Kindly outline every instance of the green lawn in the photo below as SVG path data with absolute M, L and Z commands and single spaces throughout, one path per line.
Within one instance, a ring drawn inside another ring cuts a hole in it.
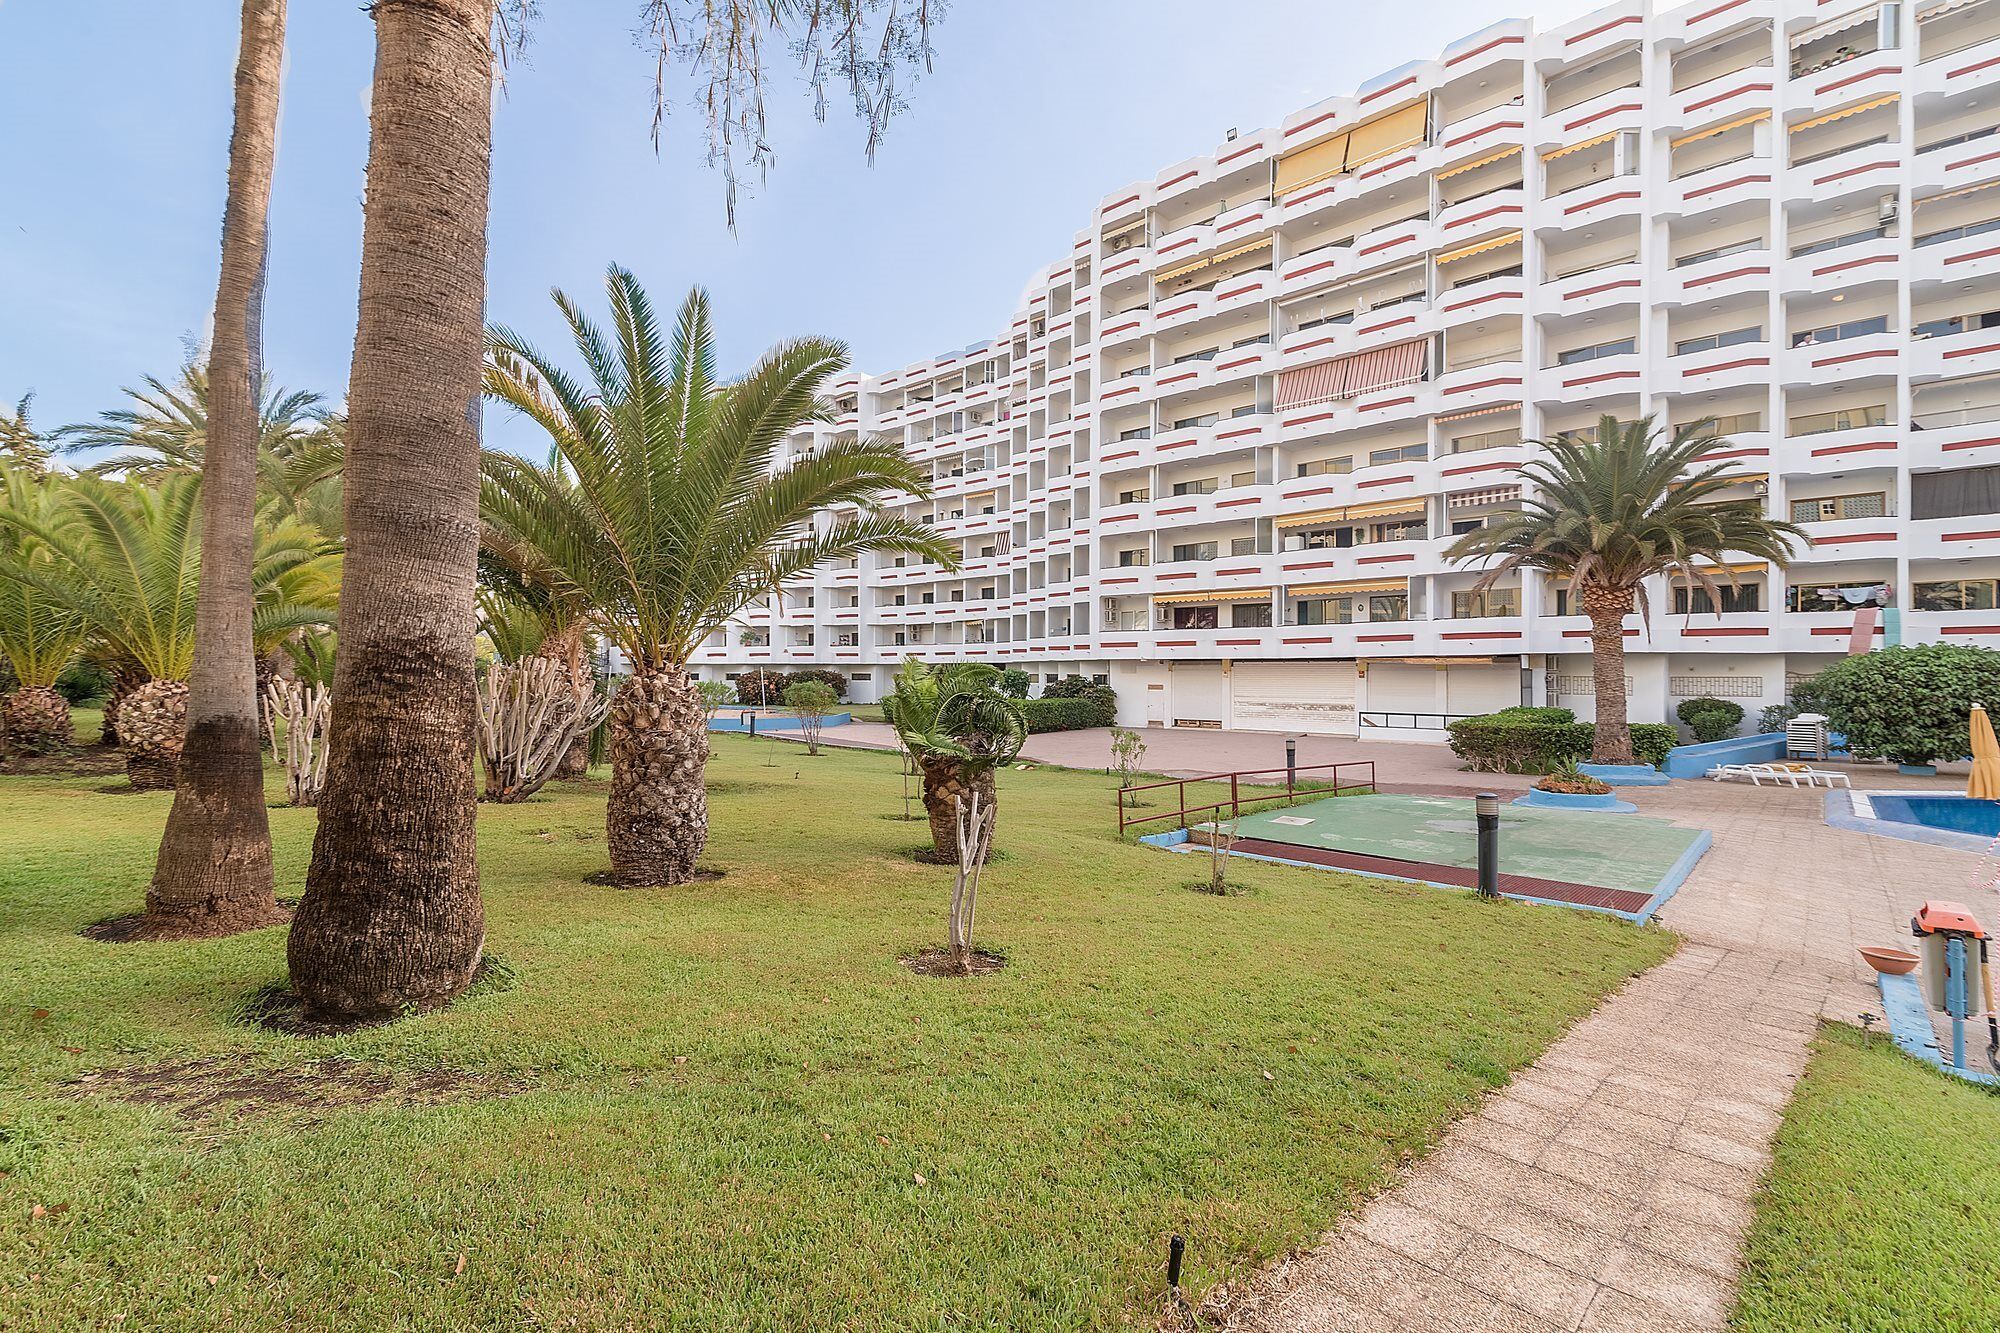
M 891 819 L 903 786 L 896 758 L 721 737 L 711 769 L 715 881 L 676 890 L 623 892 L 582 882 L 603 864 L 602 780 L 480 816 L 490 946 L 513 980 L 440 1013 L 316 1043 L 278 1036 L 231 1020 L 247 994 L 283 977 L 283 928 L 197 945 L 100 945 L 77 936 L 84 924 L 138 907 L 168 797 L 105 792 L 109 778 L 0 779 L 0 1328 L 939 1327 L 1067 1328 L 1152 1322 L 1169 1232 L 1190 1237 L 1187 1286 L 1197 1294 L 1313 1237 L 1630 973 L 1666 956 L 1673 938 L 1600 916 L 1245 862 L 1231 873 L 1244 895 L 1219 899 L 1187 890 L 1206 864 L 1115 840 L 1109 778 L 1053 769 L 1004 775 L 998 860 L 981 893 L 979 942 L 1006 952 L 1006 970 L 968 982 L 913 976 L 897 958 L 942 940 L 949 873 L 908 858 L 925 826 Z M 439 1068 L 519 1083 L 516 1096 L 481 1087 L 449 1103 L 199 1115 L 74 1091 L 87 1072 L 222 1055 L 236 1068 L 314 1070 L 325 1056 L 361 1062 L 405 1080 Z M 281 893 L 298 893 L 309 853 L 311 811 L 273 810 Z
M 1900 1053 L 1887 1038 L 1829 1024 L 1819 1038 L 1812 1063 L 1788 1110 L 1749 1243 L 1735 1327 L 1744 1330 L 2000 1329 L 2000 1095 L 1954 1080 Z

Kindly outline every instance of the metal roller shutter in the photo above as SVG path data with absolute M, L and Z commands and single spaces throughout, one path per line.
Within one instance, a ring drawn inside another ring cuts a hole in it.
M 1216 663 L 1175 664 L 1169 667 L 1169 696 L 1173 725 L 1181 727 L 1222 727 L 1227 719 L 1229 697 L 1228 680 L 1221 665 Z
M 1357 734 L 1356 697 L 1356 670 L 1352 662 L 1237 662 L 1232 669 L 1233 726 L 1237 728 L 1351 736 Z

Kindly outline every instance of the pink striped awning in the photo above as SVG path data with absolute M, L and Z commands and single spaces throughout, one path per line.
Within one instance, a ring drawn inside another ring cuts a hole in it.
M 1278 412 L 1357 396 L 1376 390 L 1419 381 L 1423 375 L 1427 340 L 1415 339 L 1281 372 L 1274 401 Z

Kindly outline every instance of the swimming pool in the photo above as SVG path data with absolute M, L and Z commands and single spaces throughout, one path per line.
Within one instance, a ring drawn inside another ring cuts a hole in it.
M 1944 831 L 1979 835 L 1986 838 L 2000 838 L 2000 801 L 1944 795 L 1873 794 L 1870 799 L 1875 816 L 1879 819 Z

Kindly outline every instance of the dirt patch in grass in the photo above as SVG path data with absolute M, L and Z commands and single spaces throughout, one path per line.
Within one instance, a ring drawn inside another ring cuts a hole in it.
M 969 964 L 969 971 L 961 971 L 955 966 L 948 949 L 934 948 L 900 960 L 903 965 L 919 975 L 948 978 L 986 975 L 1000 970 L 1007 964 L 1004 955 L 981 949 L 973 949 Z
M 595 886 L 626 890 L 641 890 L 651 888 L 683 887 L 679 885 L 636 885 L 623 883 L 613 878 L 610 870 L 587 873 L 583 878 L 585 883 Z M 685 883 L 706 883 L 718 881 L 726 877 L 726 872 L 720 868 L 697 864 L 691 879 Z
M 303 1000 L 281 980 L 259 988 L 251 993 L 238 1005 L 233 1017 L 236 1022 L 292 1036 L 311 1037 L 335 1035 L 394 1022 L 407 1015 L 396 1015 L 373 1022 L 330 1024 L 309 1021 L 305 1016 Z M 482 958 L 469 985 L 450 1003 L 455 1004 L 488 994 L 512 990 L 517 978 L 514 968 L 503 959 L 489 954 Z
M 185 934 L 150 935 L 145 932 L 148 917 L 142 912 L 108 918 L 86 925 L 79 933 L 86 938 L 103 943 L 121 943 L 201 939 L 209 936 Z M 289 921 L 299 899 L 278 899 L 277 913 L 266 920 L 243 929 L 262 929 Z
M 237 1058 L 206 1057 L 95 1071 L 65 1086 L 65 1092 L 78 1097 L 109 1097 L 139 1105 L 161 1106 L 189 1120 L 243 1120 L 278 1114 L 302 1113 L 309 1121 L 332 1111 L 365 1106 L 412 1107 L 513 1095 L 527 1089 L 524 1082 L 440 1068 L 413 1073 L 392 1071 L 348 1059 L 328 1059 L 303 1068 L 267 1069 L 247 1067 Z
M 76 777 L 122 775 L 125 769 L 124 754 L 118 749 L 80 748 L 72 751 L 43 755 L 10 754 L 0 764 L 0 774 L 15 776 Z M 121 786 L 114 790 L 125 791 L 131 788 Z

